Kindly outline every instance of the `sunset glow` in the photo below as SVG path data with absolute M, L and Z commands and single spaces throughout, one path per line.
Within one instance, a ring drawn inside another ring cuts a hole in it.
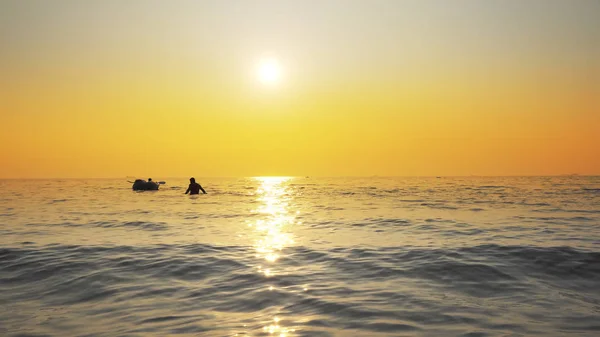
M 280 80 L 281 74 L 281 69 L 279 63 L 274 59 L 265 59 L 260 62 L 258 69 L 258 77 L 261 83 L 266 84 L 276 84 Z
M 208 176 L 369 176 L 516 175 L 600 174 L 600 56 L 597 43 L 600 39 L 600 6 L 598 1 L 463 1 L 460 6 L 437 0 L 413 2 L 383 1 L 351 3 L 286 1 L 244 2 L 201 2 L 147 5 L 142 2 L 115 3 L 98 1 L 82 4 L 65 1 L 12 1 L 0 3 L 3 51 L 0 55 L 0 121 L 3 127 L 0 137 L 0 178 L 25 178 L 157 176 L 186 176 L 192 173 Z

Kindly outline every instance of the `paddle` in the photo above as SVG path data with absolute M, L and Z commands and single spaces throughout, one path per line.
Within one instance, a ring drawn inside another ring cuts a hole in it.
M 166 182 L 164 181 L 160 181 L 158 182 L 154 182 L 161 185 L 163 184 L 166 184 Z M 130 180 L 126 181 L 130 183 L 136 183 L 133 181 L 128 181 Z

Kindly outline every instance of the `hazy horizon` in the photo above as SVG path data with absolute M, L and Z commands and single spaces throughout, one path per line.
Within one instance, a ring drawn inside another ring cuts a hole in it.
M 587 178 L 594 177 L 600 177 L 600 175 L 570 174 L 558 174 L 554 175 L 461 175 L 449 176 L 443 175 L 435 176 L 429 175 L 425 176 L 413 175 L 414 176 L 386 175 L 354 176 L 287 176 L 283 175 L 275 176 L 276 175 L 268 176 L 194 176 L 196 180 L 207 179 L 245 179 L 268 178 L 285 178 L 320 179 L 355 178 L 359 179 L 368 178 L 532 178 L 555 177 L 583 177 Z M 129 181 L 132 179 L 140 179 L 147 180 L 146 176 L 140 176 L 136 177 L 128 176 L 123 177 L 48 177 L 36 178 L 26 177 L 0 178 L 0 180 L 83 180 L 87 179 L 92 180 L 116 180 L 123 179 Z M 175 179 L 188 180 L 191 176 L 150 176 L 153 180 L 158 181 L 166 179 Z
M 4 129 L 0 135 L 0 178 L 122 177 L 134 172 L 151 173 L 155 176 L 440 176 L 499 176 L 600 175 L 600 1 L 587 0 L 571 1 L 549 0 L 363 1 L 125 1 L 5 1 L 0 2 L 0 72 L 0 122 Z

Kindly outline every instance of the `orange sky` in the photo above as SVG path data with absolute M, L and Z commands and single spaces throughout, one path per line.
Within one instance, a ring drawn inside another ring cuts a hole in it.
M 595 1 L 456 1 L 453 8 L 445 1 L 389 1 L 214 1 L 132 2 L 102 1 L 7 1 L 0 3 L 0 62 L 0 157 L 0 178 L 231 176 L 284 175 L 316 176 L 413 175 L 513 175 L 600 174 L 600 4 Z M 283 68 L 280 82 L 265 86 L 254 76 L 259 61 L 265 54 L 276 58 Z

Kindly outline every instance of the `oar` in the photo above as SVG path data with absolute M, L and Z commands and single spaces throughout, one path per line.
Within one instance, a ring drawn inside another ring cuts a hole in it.
M 160 185 L 166 184 L 166 182 L 164 181 L 160 181 L 158 182 L 154 182 Z M 126 181 L 130 183 L 136 183 L 133 181 L 128 181 L 130 180 Z

